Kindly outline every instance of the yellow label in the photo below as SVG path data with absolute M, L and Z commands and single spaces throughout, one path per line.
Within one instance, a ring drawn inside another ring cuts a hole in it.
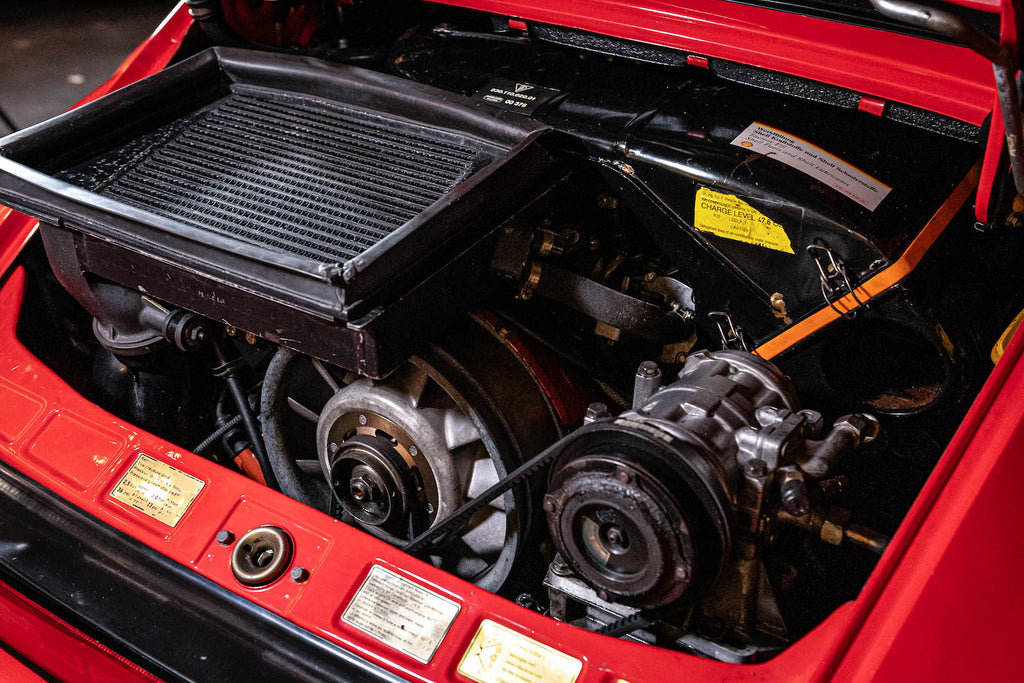
M 697 229 L 728 239 L 739 241 L 787 253 L 794 254 L 789 237 L 783 227 L 755 209 L 738 197 L 702 188 L 697 191 L 694 214 L 694 224 Z
M 183 472 L 172 466 L 141 453 L 134 463 L 110 493 L 111 497 L 128 505 L 171 527 L 175 527 L 205 485 L 204 481 Z
M 574 683 L 583 668 L 581 661 L 490 620 L 484 620 L 458 666 L 458 672 L 479 683 Z

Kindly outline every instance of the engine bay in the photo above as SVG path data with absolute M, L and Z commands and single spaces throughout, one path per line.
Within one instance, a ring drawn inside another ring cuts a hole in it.
M 41 220 L 40 234 L 20 257 L 30 284 L 18 338 L 82 394 L 116 415 L 527 608 L 590 630 L 738 664 L 769 660 L 857 595 L 990 370 L 992 345 L 1022 306 L 1019 224 L 975 224 L 970 198 L 978 183 L 983 129 L 905 105 L 869 114 L 839 89 L 688 54 L 541 24 L 521 28 L 503 17 L 416 3 L 366 3 L 326 14 L 310 3 L 195 3 L 196 24 L 172 66 L 151 78 L 0 142 L 0 201 Z M 282 578 L 287 540 L 267 535 L 232 562 L 238 582 L 256 590 Z

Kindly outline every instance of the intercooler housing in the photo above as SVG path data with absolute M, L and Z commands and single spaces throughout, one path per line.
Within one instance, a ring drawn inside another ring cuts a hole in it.
M 367 70 L 293 56 L 216 47 L 60 117 L 0 140 L 0 202 L 40 219 L 49 258 L 63 284 L 99 319 L 104 314 L 93 283 L 106 280 L 369 376 L 382 377 L 408 357 L 427 338 L 489 293 L 488 267 L 498 227 L 559 179 L 559 165 L 546 148 L 547 128 L 524 117 L 494 109 L 447 92 Z

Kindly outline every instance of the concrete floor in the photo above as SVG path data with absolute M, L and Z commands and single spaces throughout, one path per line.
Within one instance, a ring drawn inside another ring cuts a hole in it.
M 106 80 L 132 50 L 153 31 L 176 4 L 178 0 L 33 0 L 29 2 L 0 1 L 0 106 L 16 126 L 23 128 L 65 111 Z M 9 132 L 8 127 L 0 121 L 0 136 Z

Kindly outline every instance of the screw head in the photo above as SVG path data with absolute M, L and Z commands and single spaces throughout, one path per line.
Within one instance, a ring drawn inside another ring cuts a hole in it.
M 290 577 L 293 582 L 298 583 L 305 583 L 310 577 L 310 573 L 306 568 L 299 566 L 294 566 L 290 572 Z
M 228 546 L 232 544 L 235 539 L 235 535 L 231 532 L 227 530 L 220 530 L 216 536 L 216 542 L 222 546 Z

